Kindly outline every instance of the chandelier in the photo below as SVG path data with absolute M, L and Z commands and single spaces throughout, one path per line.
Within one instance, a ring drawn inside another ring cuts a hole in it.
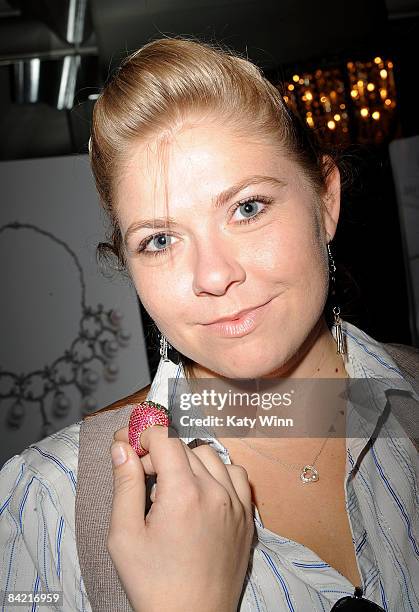
M 382 143 L 389 134 L 395 113 L 396 103 L 396 92 L 394 76 L 394 63 L 390 60 L 378 56 L 369 61 L 348 61 L 346 65 L 295 73 L 281 88 L 284 99 L 291 109 L 301 117 L 309 127 L 320 131 L 323 139 L 331 143 L 347 143 L 351 142 L 368 143 Z

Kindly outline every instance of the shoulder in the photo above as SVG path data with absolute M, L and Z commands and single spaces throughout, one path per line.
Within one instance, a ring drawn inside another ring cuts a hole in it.
M 56 432 L 31 445 L 20 453 L 10 458 L 3 466 L 0 471 L 0 491 L 4 501 L 8 498 L 12 491 L 16 492 L 25 488 L 30 483 L 33 490 L 37 489 L 40 493 L 46 488 L 51 491 L 55 490 L 55 498 L 63 500 L 75 495 L 78 469 L 80 427 L 83 421 L 81 420 Z M 86 416 L 84 420 L 121 408 L 130 404 L 139 403 L 145 400 L 149 392 L 151 384 L 97 411 Z
M 16 474 L 16 478 L 21 473 L 21 480 L 35 476 L 42 482 L 56 482 L 64 475 L 67 480 L 75 485 L 77 469 L 80 422 L 77 422 L 31 445 L 19 454 L 12 457 L 4 464 L 0 472 L 0 476 L 3 490 L 4 480 Z
M 15 590 L 30 591 L 34 589 L 44 590 L 46 584 L 50 590 L 63 591 L 65 608 L 77 611 L 90 610 L 78 562 L 75 533 L 75 502 L 80 423 L 75 423 L 31 445 L 19 454 L 9 459 L 0 470 L 0 547 L 3 566 L 9 567 L 0 580 L 0 590 L 7 590 L 12 583 Z
M 76 490 L 78 455 L 78 443 L 80 423 L 75 423 L 31 445 L 19 454 L 13 456 L 5 463 L 0 471 L 0 517 L 1 521 L 0 539 L 9 542 L 11 534 L 17 531 L 18 540 L 24 537 L 25 547 L 33 551 L 38 549 L 39 544 L 36 534 L 55 532 L 60 521 L 69 533 L 73 533 L 74 517 L 74 506 Z M 18 557 L 16 552 L 14 559 Z
M 93 413 L 88 414 L 82 420 L 68 426 L 32 444 L 20 453 L 10 458 L 3 466 L 0 471 L 0 486 L 4 493 L 5 480 L 18 481 L 36 475 L 39 480 L 58 485 L 62 481 L 66 482 L 75 491 L 78 463 L 80 427 L 84 420 L 133 404 L 142 402 L 147 398 L 151 385 L 147 386 L 123 398 L 112 403 Z
M 80 427 L 84 420 L 133 404 L 142 402 L 147 398 L 151 385 L 147 386 L 94 412 L 87 415 L 82 420 L 72 424 L 32 444 L 19 454 L 15 455 L 5 462 L 0 471 L 2 487 L 6 478 L 18 478 L 19 474 L 26 471 L 52 483 L 64 478 L 75 486 L 77 477 Z
M 80 448 L 81 420 L 38 441 L 9 459 L 0 470 L 0 561 L 9 568 L 0 579 L 0 590 L 5 590 L 10 583 L 20 590 L 32 590 L 40 581 L 51 589 L 64 592 L 65 609 L 91 611 L 79 566 L 75 527 L 75 510 Z M 93 414 L 103 414 L 146 399 L 150 386 L 142 389 L 103 408 Z
M 400 368 L 404 370 L 409 375 L 415 378 L 419 378 L 419 348 L 408 345 L 397 343 L 381 343 L 381 346 L 387 351 Z

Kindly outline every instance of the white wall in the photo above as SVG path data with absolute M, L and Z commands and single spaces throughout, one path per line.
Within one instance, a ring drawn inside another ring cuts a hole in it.
M 147 385 L 150 380 L 140 315 L 135 290 L 130 283 L 117 275 L 114 280 L 107 280 L 101 273 L 95 260 L 95 249 L 98 242 L 104 240 L 106 223 L 97 198 L 87 156 L 70 156 L 0 163 L 0 226 L 13 222 L 32 224 L 62 240 L 75 252 L 83 270 L 86 288 L 85 304 L 95 309 L 101 302 L 105 311 L 115 308 L 123 312 L 122 327 L 132 335 L 128 346 L 119 348 L 115 362 L 119 368 L 119 374 L 114 382 L 107 382 L 103 376 L 103 365 L 97 358 L 87 366 L 99 374 L 99 385 L 93 394 L 100 408 Z M 0 231 L 0 371 L 26 375 L 50 365 L 68 349 L 79 333 L 81 313 L 81 289 L 77 267 L 67 251 L 46 236 L 28 229 Z M 12 400 L 0 398 L 0 425 L 1 429 L 0 466 L 8 458 L 42 437 L 42 421 L 38 404 L 26 403 L 21 429 L 11 430 L 6 427 L 5 420 Z M 55 431 L 81 419 L 80 404 L 82 398 L 76 385 L 62 387 L 71 399 L 72 407 L 68 415 L 61 419 L 51 416 L 52 392 L 46 399 L 45 408 Z M 10 388 L 10 378 L 0 377 L 0 394 Z M 43 380 L 32 378 L 32 388 L 37 392 L 43 388 Z M 84 355 L 91 350 L 85 347 Z

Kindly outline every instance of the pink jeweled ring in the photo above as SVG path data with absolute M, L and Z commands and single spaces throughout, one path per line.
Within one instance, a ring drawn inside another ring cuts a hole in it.
M 137 405 L 133 409 L 130 416 L 128 430 L 128 436 L 129 442 L 132 447 L 140 457 L 144 456 L 149 452 L 142 448 L 140 441 L 141 433 L 146 429 L 154 425 L 160 425 L 168 427 L 170 423 L 168 410 L 162 405 L 151 400 L 147 400 Z

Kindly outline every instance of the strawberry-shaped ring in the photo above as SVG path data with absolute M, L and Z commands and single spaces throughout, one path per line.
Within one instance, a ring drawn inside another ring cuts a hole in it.
M 130 444 L 140 458 L 148 453 L 141 445 L 140 441 L 141 433 L 146 429 L 154 425 L 159 425 L 169 427 L 170 422 L 168 410 L 162 405 L 147 399 L 133 408 L 130 416 L 128 430 L 128 438 Z

